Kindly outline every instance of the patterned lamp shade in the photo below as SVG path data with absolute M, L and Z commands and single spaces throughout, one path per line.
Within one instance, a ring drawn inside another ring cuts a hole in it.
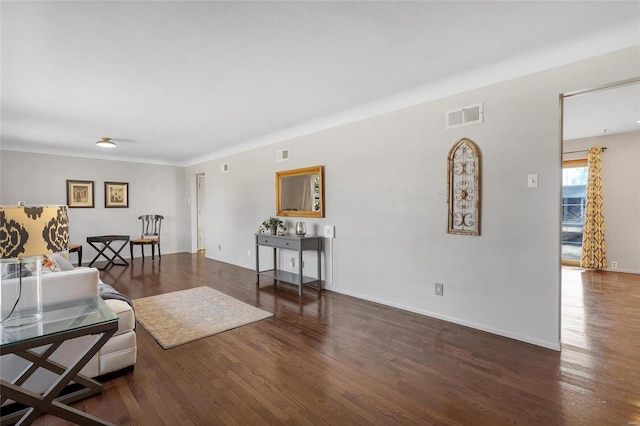
M 67 206 L 39 206 L 35 207 L 23 206 L 0 206 L 0 259 L 19 258 L 53 253 L 68 250 L 69 246 L 69 238 Z
M 20 327 L 39 321 L 42 317 L 41 266 L 42 260 L 40 256 L 67 250 L 69 245 L 67 206 L 47 206 L 29 207 L 21 206 L 0 206 L 0 327 Z

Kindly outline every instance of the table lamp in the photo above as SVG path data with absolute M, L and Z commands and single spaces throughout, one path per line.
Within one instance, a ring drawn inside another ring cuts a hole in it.
M 69 242 L 67 206 L 25 206 L 22 202 L 17 206 L 0 206 L 0 266 L 1 270 L 0 287 L 0 327 L 15 327 L 36 322 L 42 318 L 41 275 L 42 255 L 68 250 Z

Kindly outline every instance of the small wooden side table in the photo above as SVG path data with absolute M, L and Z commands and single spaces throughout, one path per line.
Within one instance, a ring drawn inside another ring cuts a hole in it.
M 100 257 L 104 257 L 107 261 L 107 264 L 102 268 L 96 268 L 102 270 L 107 269 L 114 265 L 123 266 L 129 265 L 129 262 L 121 256 L 120 252 L 126 246 L 130 239 L 129 235 L 106 235 L 102 236 L 91 236 L 86 239 L 88 244 L 98 251 L 97 255 L 88 265 L 90 268 Z M 117 241 L 120 246 L 115 248 L 111 244 Z M 116 263 L 116 259 L 120 259 L 121 263 Z M 101 244 L 101 247 L 100 247 L 95 244 Z M 106 253 L 107 249 L 110 253 Z
M 78 267 L 82 265 L 82 245 L 70 245 L 69 249 L 69 253 L 71 253 L 76 252 L 78 256 L 78 261 L 77 265 Z

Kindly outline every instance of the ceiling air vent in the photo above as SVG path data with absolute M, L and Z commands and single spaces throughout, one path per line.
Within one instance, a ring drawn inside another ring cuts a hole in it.
M 289 159 L 289 150 L 287 149 L 282 149 L 284 150 L 277 151 L 276 154 L 276 161 L 285 161 Z
M 475 105 L 465 107 L 447 111 L 446 114 L 446 129 L 462 126 L 478 123 L 482 123 L 484 114 L 483 111 L 483 102 Z

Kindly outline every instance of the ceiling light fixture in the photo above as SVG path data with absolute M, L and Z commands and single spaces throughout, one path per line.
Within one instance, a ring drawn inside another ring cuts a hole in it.
M 101 140 L 96 142 L 96 145 L 103 148 L 114 148 L 116 147 L 116 143 L 111 140 L 110 138 L 106 137 L 102 137 L 102 139 Z

